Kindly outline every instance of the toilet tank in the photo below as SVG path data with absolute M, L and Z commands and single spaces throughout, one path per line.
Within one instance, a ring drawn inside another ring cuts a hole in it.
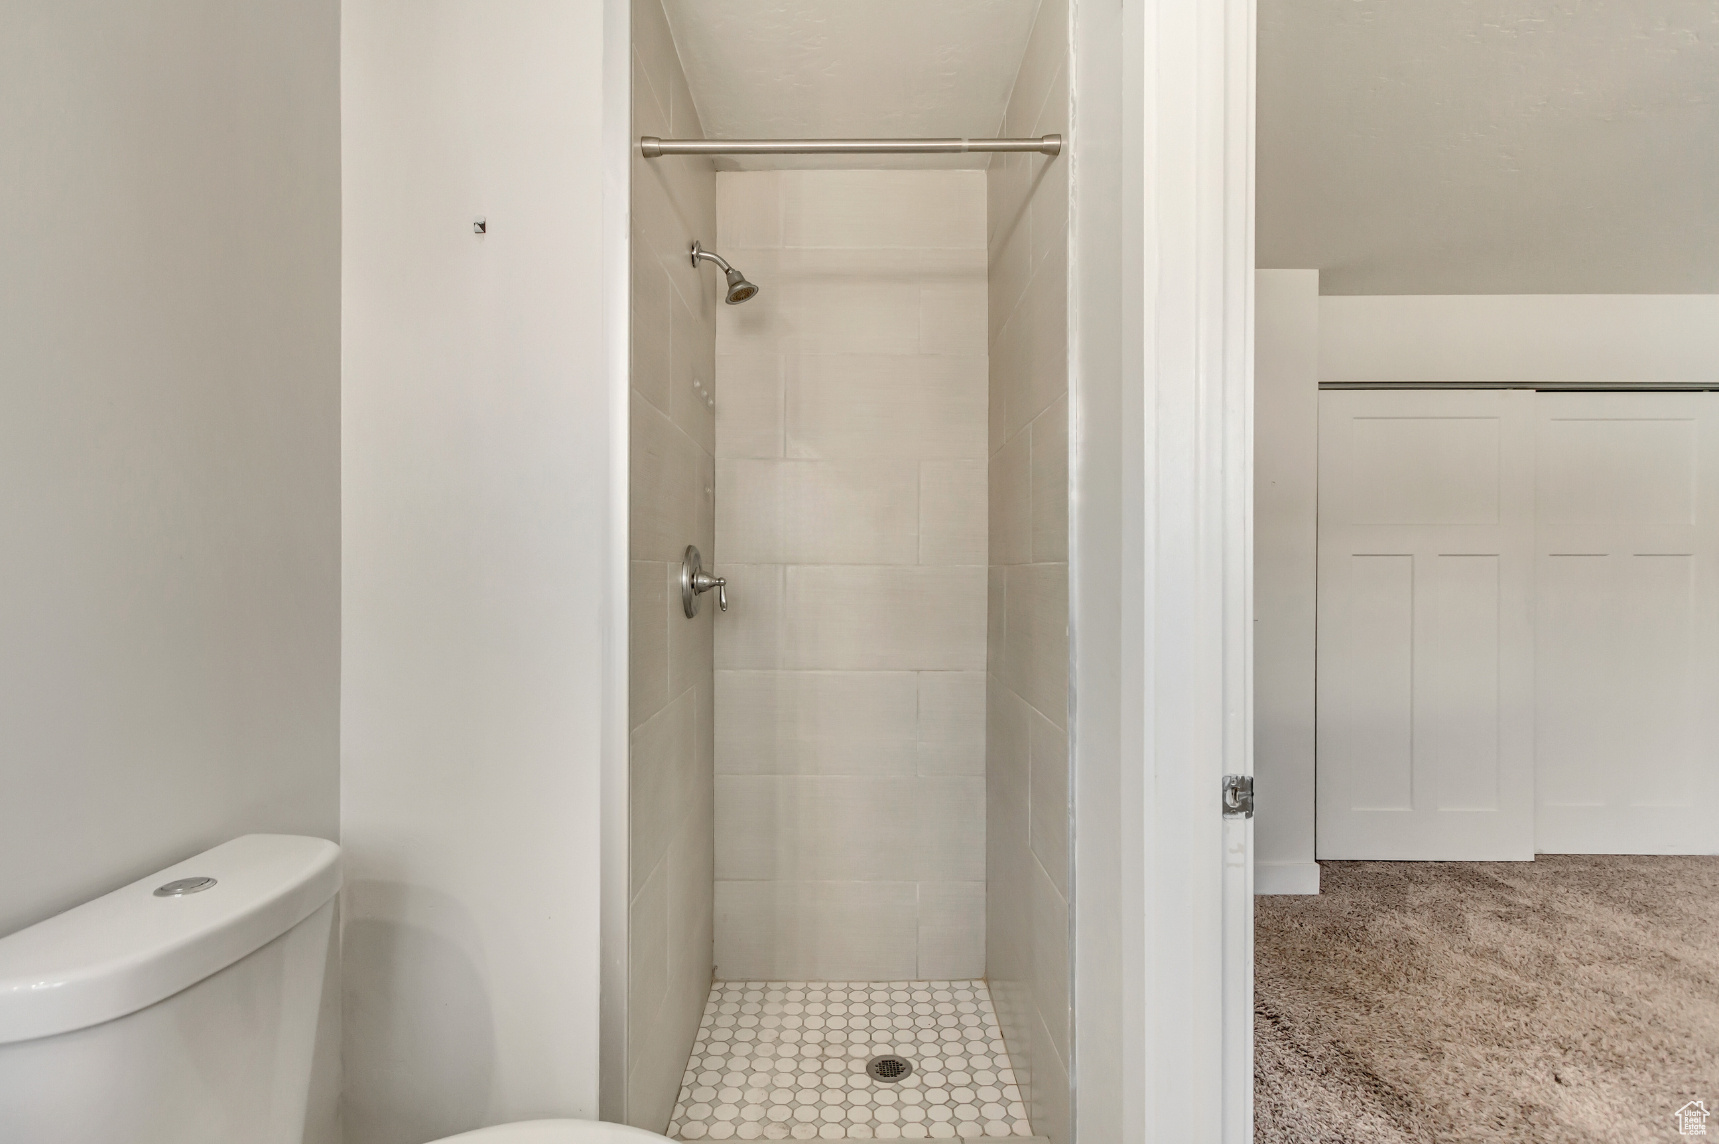
M 246 835 L 0 940 L 0 1140 L 10 1144 L 299 1144 L 303 1136 L 319 1007 L 336 894 L 340 885 L 339 847 L 327 840 L 283 835 Z

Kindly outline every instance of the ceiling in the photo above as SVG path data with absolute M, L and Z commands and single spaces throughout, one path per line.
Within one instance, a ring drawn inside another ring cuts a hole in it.
M 1260 0 L 1258 107 L 1258 265 L 1319 269 L 1326 294 L 1467 293 L 1719 293 L 1719 1 L 1700 0 Z
M 665 0 L 665 8 L 706 136 L 714 138 L 921 136 L 986 136 L 998 130 L 1040 0 Z M 911 159 L 912 165 L 984 166 L 987 157 L 953 156 L 944 161 Z M 831 159 L 771 160 L 769 166 L 831 165 Z M 861 165 L 844 156 L 841 166 Z

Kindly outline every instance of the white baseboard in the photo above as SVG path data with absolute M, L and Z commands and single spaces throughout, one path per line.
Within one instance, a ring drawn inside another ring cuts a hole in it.
M 1310 895 L 1319 893 L 1320 871 L 1318 862 L 1256 862 L 1254 868 L 1254 895 Z

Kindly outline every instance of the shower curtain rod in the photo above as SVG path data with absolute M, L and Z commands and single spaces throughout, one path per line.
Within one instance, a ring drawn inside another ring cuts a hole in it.
M 641 152 L 646 159 L 675 155 L 861 154 L 904 154 L 996 152 L 1037 153 L 1054 156 L 1060 153 L 1063 140 L 1059 133 L 1036 138 L 832 139 L 746 140 L 662 139 L 650 136 L 640 137 Z

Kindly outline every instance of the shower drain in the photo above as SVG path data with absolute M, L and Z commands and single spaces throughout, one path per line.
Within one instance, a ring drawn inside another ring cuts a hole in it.
M 910 1075 L 913 1069 L 912 1063 L 904 1057 L 893 1054 L 884 1054 L 872 1058 L 867 1062 L 866 1071 L 874 1079 L 888 1083 L 900 1082 Z

